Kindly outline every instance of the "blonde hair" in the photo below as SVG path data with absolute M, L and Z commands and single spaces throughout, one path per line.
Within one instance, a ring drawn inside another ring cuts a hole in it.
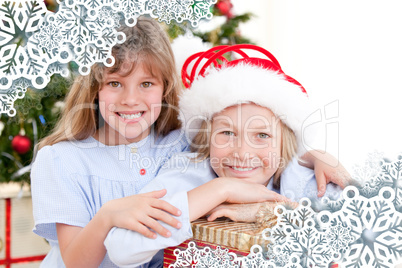
M 279 167 L 275 173 L 273 181 L 273 185 L 275 189 L 280 189 L 280 177 L 282 173 L 285 169 L 288 164 L 296 154 L 297 150 L 297 142 L 296 137 L 293 131 L 285 124 L 280 120 L 279 120 L 281 128 L 281 155 L 280 160 Z M 193 139 L 190 147 L 190 151 L 198 153 L 196 160 L 200 161 L 204 160 L 210 156 L 210 148 L 211 126 L 211 120 L 204 120 L 202 123 L 199 131 Z
M 101 125 L 103 120 L 98 109 L 98 93 L 103 82 L 103 77 L 104 71 L 114 73 L 122 71 L 122 65 L 131 64 L 129 69 L 124 68 L 125 73 L 122 75 L 129 75 L 140 63 L 152 75 L 162 78 L 164 89 L 162 101 L 162 107 L 160 115 L 153 125 L 157 135 L 166 135 L 171 131 L 180 128 L 177 109 L 178 103 L 178 96 L 181 86 L 179 82 L 179 77 L 176 70 L 174 57 L 169 40 L 166 33 L 155 20 L 146 18 L 139 18 L 134 27 L 123 26 L 117 31 L 126 33 L 126 41 L 122 44 L 113 46 L 112 53 L 115 59 L 115 63 L 112 67 L 108 68 L 101 64 L 97 63 L 92 66 L 90 74 L 76 78 L 65 99 L 65 106 L 60 119 L 51 134 L 43 139 L 38 145 L 38 149 L 48 145 L 52 145 L 59 142 L 69 140 L 83 140 L 94 134 Z

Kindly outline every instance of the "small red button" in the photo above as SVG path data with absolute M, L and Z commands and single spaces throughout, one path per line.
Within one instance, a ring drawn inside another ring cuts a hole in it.
M 140 171 L 140 175 L 145 175 L 146 174 L 146 170 L 145 169 L 141 169 Z

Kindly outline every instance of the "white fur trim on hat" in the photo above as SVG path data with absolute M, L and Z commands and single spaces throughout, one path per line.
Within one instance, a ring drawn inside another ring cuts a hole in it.
M 189 89 L 184 90 L 179 102 L 180 112 L 179 118 L 181 121 L 187 135 L 191 141 L 199 129 L 203 120 L 210 120 L 214 114 L 218 113 L 226 108 L 237 104 L 251 102 L 264 107 L 268 108 L 288 126 L 295 134 L 297 139 L 298 149 L 297 155 L 301 156 L 307 151 L 302 143 L 314 137 L 302 137 L 303 133 L 303 123 L 313 111 L 307 94 L 303 92 L 299 86 L 286 80 L 284 76 L 276 72 L 256 66 L 240 63 L 233 67 L 224 67 L 221 69 L 211 69 L 205 77 L 200 76 L 194 81 Z

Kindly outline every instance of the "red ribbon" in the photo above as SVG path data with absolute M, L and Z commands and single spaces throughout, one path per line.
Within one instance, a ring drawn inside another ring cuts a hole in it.
M 11 264 L 20 263 L 24 263 L 28 262 L 39 261 L 44 259 L 46 255 L 40 255 L 36 256 L 24 257 L 12 258 L 11 255 L 11 209 L 12 207 L 10 198 L 6 198 L 8 199 L 5 199 L 6 206 L 5 208 L 6 212 L 5 225 L 6 226 L 5 231 L 5 259 L 1 259 L 0 261 L 0 265 L 5 265 L 6 267 L 4 268 L 11 268 Z

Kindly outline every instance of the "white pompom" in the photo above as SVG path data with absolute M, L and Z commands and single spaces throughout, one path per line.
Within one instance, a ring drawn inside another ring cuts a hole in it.
M 212 47 L 210 43 L 204 43 L 200 37 L 194 36 L 185 35 L 181 35 L 174 39 L 172 43 L 172 47 L 175 58 L 176 64 L 176 68 L 180 76 L 181 74 L 181 70 L 183 65 L 187 58 L 196 53 L 205 51 Z M 189 71 L 192 67 L 192 65 L 189 65 Z

